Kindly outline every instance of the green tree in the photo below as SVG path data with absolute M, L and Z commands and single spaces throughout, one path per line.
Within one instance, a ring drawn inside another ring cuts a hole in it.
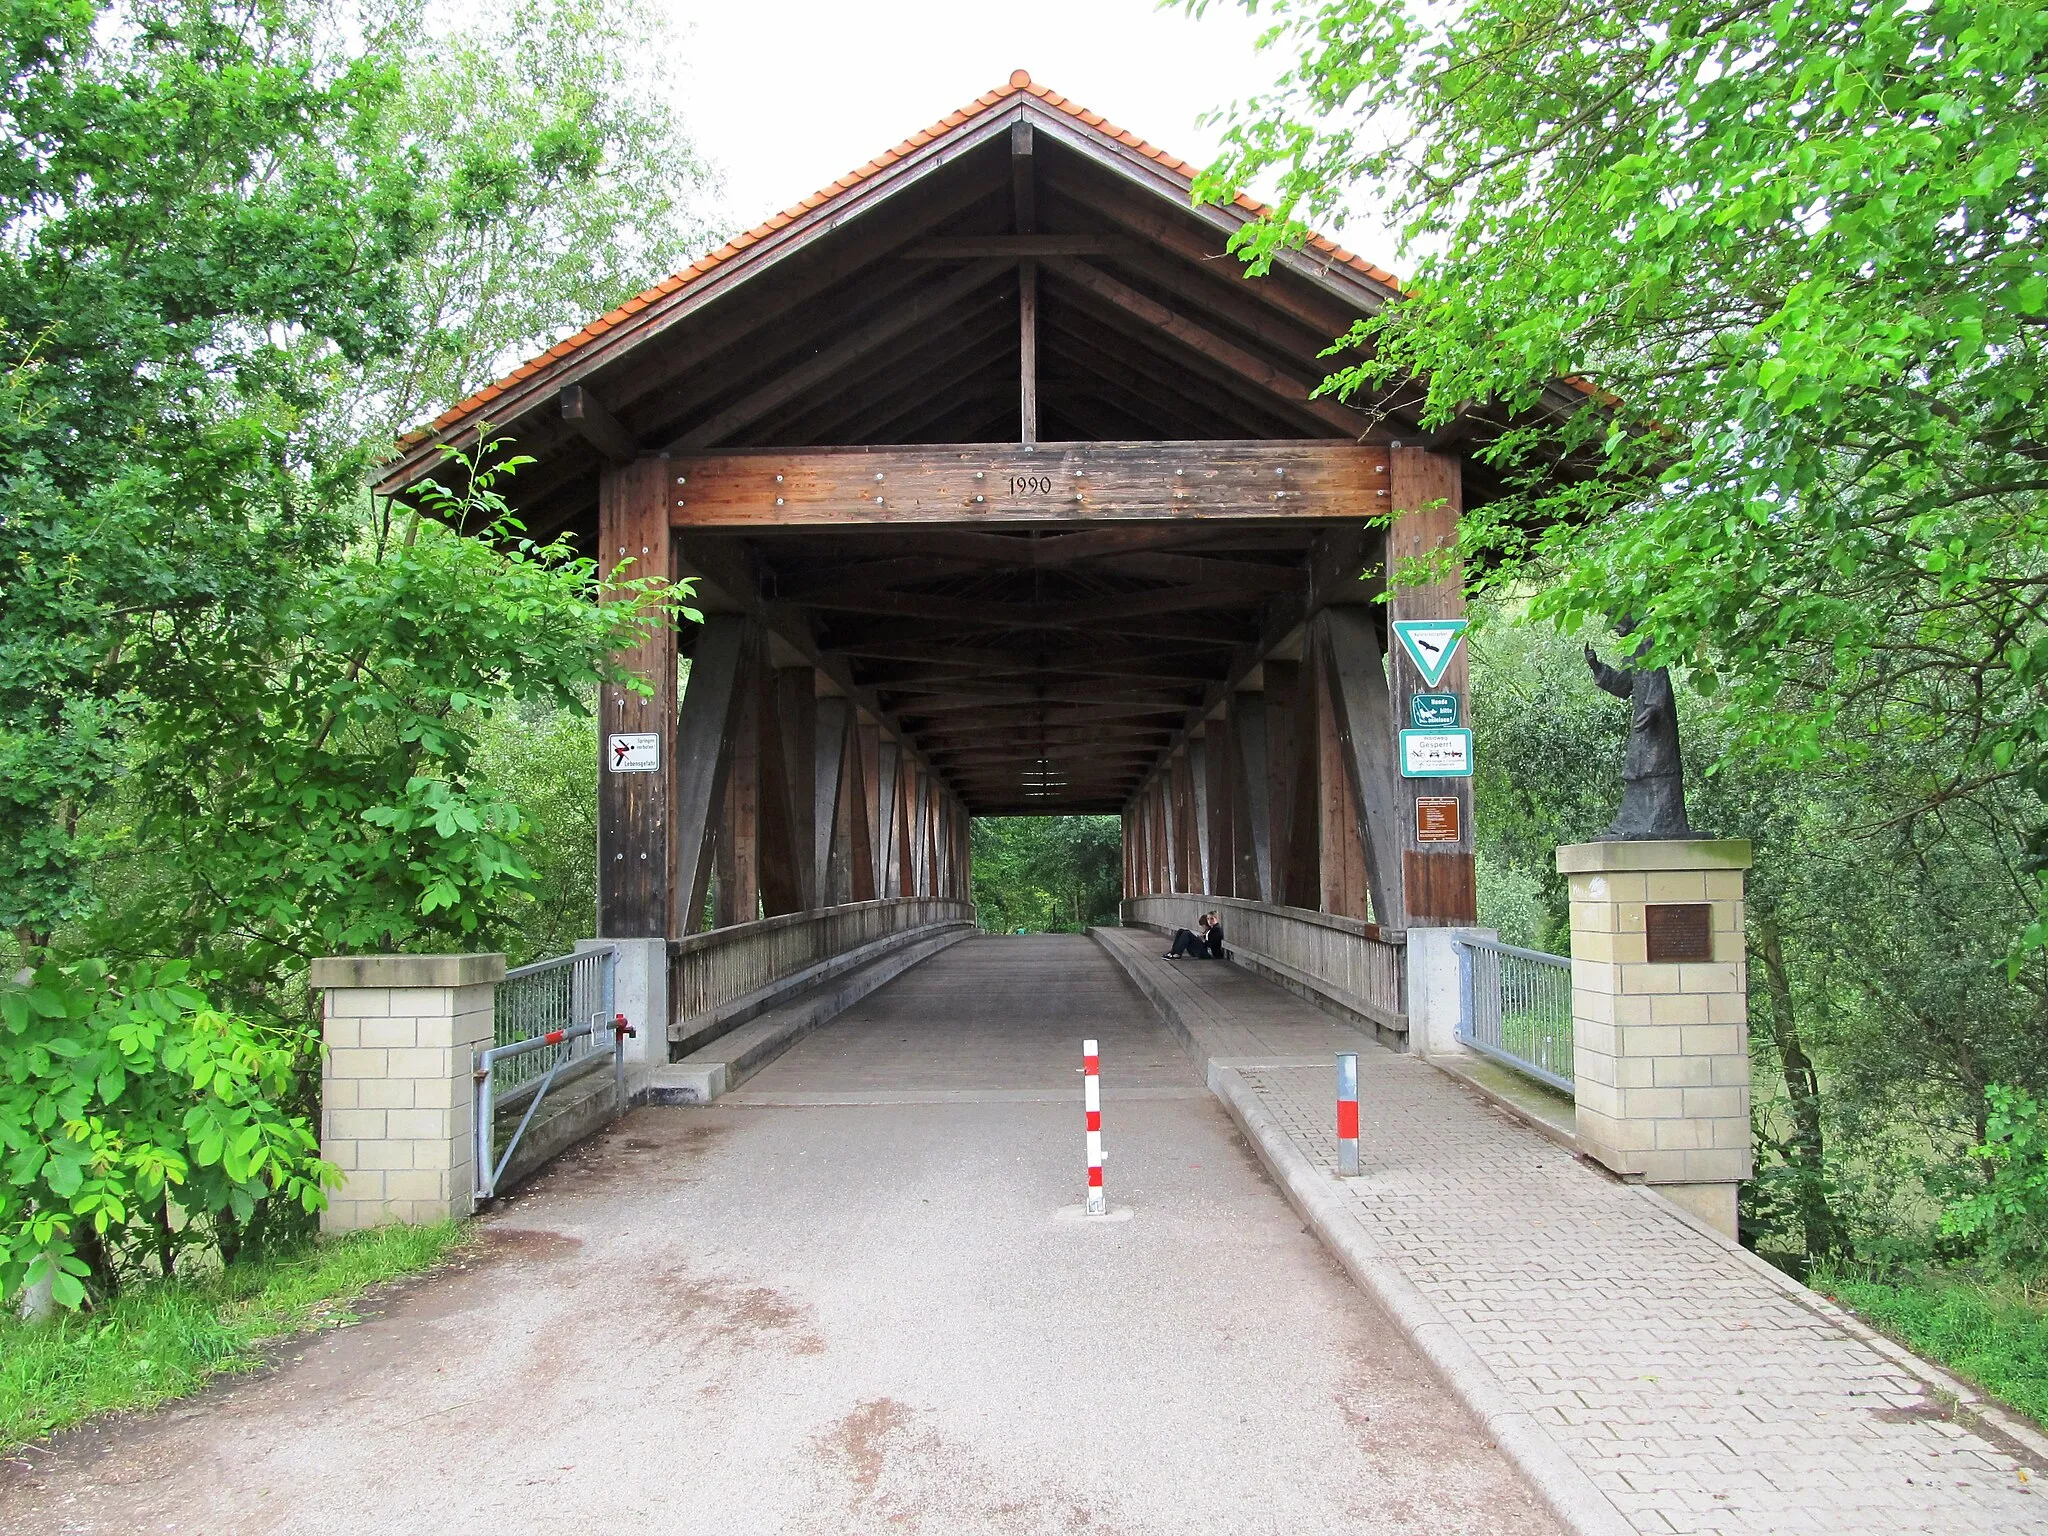
M 1509 493 L 1465 524 L 1466 555 L 1514 580 L 1545 576 L 1533 610 L 1568 625 L 1632 614 L 1654 640 L 1656 659 L 1690 666 L 1697 694 L 1728 703 L 1729 750 L 1794 763 L 1950 742 L 1899 813 L 1987 793 L 2005 780 L 2048 789 L 2048 562 L 2043 556 L 2048 420 L 2048 247 L 2042 241 L 2048 11 L 2005 0 L 1779 0 L 1772 4 L 1650 0 L 1620 8 L 1515 0 L 1426 7 L 1406 0 L 1266 0 L 1270 44 L 1292 58 L 1277 90 L 1234 113 L 1226 153 L 1200 190 L 1219 199 L 1260 177 L 1279 181 L 1278 212 L 1239 241 L 1253 265 L 1364 199 L 1398 227 L 1415 270 L 1407 295 L 1355 329 L 1330 387 L 1363 400 L 1420 377 L 1427 428 L 1500 430 L 1485 452 Z
M 1122 893 L 1121 824 L 1112 816 L 1051 816 L 975 819 L 972 830 L 974 887 L 981 925 L 991 931 L 1010 931 L 1020 927 L 1040 931 L 1079 931 L 1091 925 L 1117 922 Z
M 346 531 L 331 509 L 354 465 L 310 464 L 292 450 L 295 424 L 314 403 L 288 365 L 290 348 L 315 348 L 353 366 L 399 347 L 407 326 L 398 270 L 423 237 L 414 168 L 387 153 L 381 121 L 398 88 L 387 61 L 322 53 L 299 18 L 276 6 L 222 8 L 200 1 L 111 5 L 45 0 L 10 7 L 0 21 L 7 165 L 0 182 L 0 341 L 8 367 L 0 410 L 0 566 L 6 573 L 0 628 L 0 915 L 27 949 L 40 949 L 54 923 L 85 908 L 91 844 L 79 842 L 80 819 L 120 771 L 120 735 L 150 683 L 137 664 L 137 638 L 212 609 L 261 610 L 296 568 L 333 557 Z

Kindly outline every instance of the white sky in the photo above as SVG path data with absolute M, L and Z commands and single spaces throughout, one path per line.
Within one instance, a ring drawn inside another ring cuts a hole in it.
M 682 0 L 657 0 L 674 18 L 683 46 L 675 77 L 692 135 L 724 176 L 723 208 L 731 227 L 742 230 L 789 206 L 1009 78 L 1012 69 L 1026 68 L 1035 80 L 1193 164 L 1207 163 L 1217 149 L 1218 131 L 1196 126 L 1200 114 L 1263 90 L 1286 64 L 1282 57 L 1253 50 L 1258 27 L 1240 8 L 1221 0 L 1199 21 L 1146 0 Z M 1346 243 L 1384 264 L 1392 260 L 1390 243 L 1361 224 L 1348 232 Z

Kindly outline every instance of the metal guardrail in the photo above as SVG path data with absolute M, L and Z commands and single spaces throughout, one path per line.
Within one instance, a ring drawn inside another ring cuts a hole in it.
M 1574 1088 L 1573 990 L 1569 958 L 1473 938 L 1457 938 L 1461 989 L 1458 1039 L 1473 1050 L 1570 1095 Z
M 556 1082 L 581 1076 L 611 1059 L 617 1103 L 625 1104 L 623 1039 L 637 1033 L 616 1010 L 617 947 L 606 946 L 510 970 L 495 990 L 493 1045 L 478 1055 L 474 1072 L 475 1194 L 479 1199 L 494 1197 L 496 1187 L 545 1096 Z M 497 1113 L 530 1099 L 524 1114 L 500 1154 L 495 1147 Z

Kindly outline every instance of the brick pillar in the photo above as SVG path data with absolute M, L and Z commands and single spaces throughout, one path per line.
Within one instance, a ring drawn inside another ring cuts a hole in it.
M 315 959 L 309 983 L 324 992 L 322 1156 L 343 1169 L 344 1181 L 321 1216 L 322 1231 L 335 1232 L 394 1223 L 423 1223 L 470 1215 L 474 1185 L 473 1056 L 493 1039 L 494 986 L 506 972 L 502 954 L 422 956 L 394 955 Z
M 1737 1184 L 1752 1175 L 1743 874 L 1752 861 L 1747 841 L 1676 840 L 1648 842 L 1598 842 L 1561 847 L 1556 858 L 1570 885 L 1577 1136 L 1582 1151 L 1626 1178 L 1657 1186 L 1662 1193 L 1733 1237 L 1737 1231 Z

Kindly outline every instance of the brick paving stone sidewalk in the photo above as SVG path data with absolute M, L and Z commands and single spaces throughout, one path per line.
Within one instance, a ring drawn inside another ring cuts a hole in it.
M 1920 1381 L 1830 1316 L 1823 1304 L 1802 1304 L 1745 1261 L 1640 1193 L 1605 1177 L 1420 1061 L 1375 1049 L 1360 1055 L 1362 1177 L 1341 1183 L 1346 1200 L 1377 1244 L 1636 1527 L 1644 1533 L 1940 1533 L 1945 1536 L 2048 1531 L 2047 1478 L 1967 1424 L 1954 1421 Z M 1331 1070 L 1321 1066 L 1240 1067 L 1240 1074 L 1309 1161 L 1334 1173 Z

